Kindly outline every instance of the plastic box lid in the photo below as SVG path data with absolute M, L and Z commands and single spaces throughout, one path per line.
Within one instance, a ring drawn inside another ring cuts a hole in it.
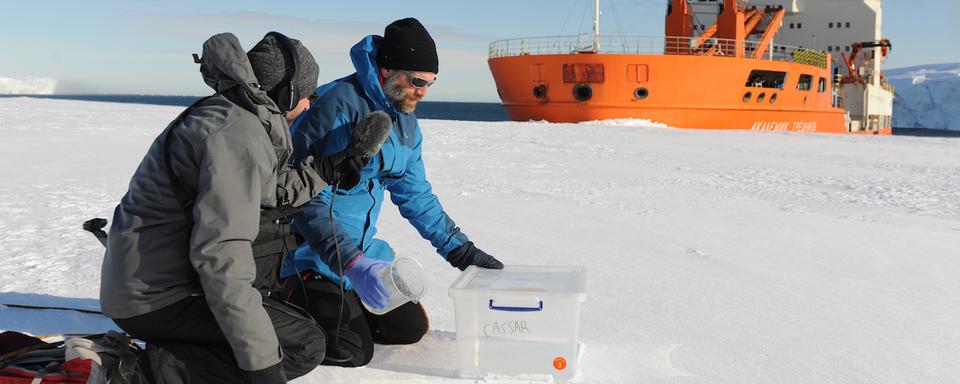
M 586 289 L 585 285 L 586 269 L 582 267 L 548 266 L 517 266 L 509 265 L 500 270 L 480 268 L 475 266 L 470 266 L 454 281 L 449 290 L 449 296 L 454 297 L 457 293 L 474 294 L 518 293 L 528 294 L 533 293 L 550 296 L 554 295 L 571 296 L 581 302 L 586 300 Z

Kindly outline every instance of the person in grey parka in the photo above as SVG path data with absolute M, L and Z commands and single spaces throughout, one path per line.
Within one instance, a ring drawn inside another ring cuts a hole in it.
M 310 371 L 324 358 L 324 332 L 308 317 L 270 296 L 272 283 L 260 281 L 262 275 L 277 275 L 279 270 L 261 271 L 258 253 L 283 256 L 297 245 L 286 230 L 276 230 L 263 241 L 265 228 L 283 228 L 283 209 L 304 204 L 324 188 L 345 178 L 379 149 L 378 143 L 361 148 L 353 144 L 339 156 L 305 160 L 296 166 L 287 165 L 291 150 L 288 126 L 309 104 L 307 99 L 317 85 L 318 67 L 311 54 L 297 41 L 271 31 L 249 54 L 244 52 L 236 37 L 228 33 L 215 35 L 204 43 L 200 69 L 204 79 L 217 93 L 196 102 L 168 126 L 153 143 L 130 181 L 129 189 L 115 210 L 102 268 L 100 297 L 103 313 L 136 338 L 147 340 L 151 371 L 164 376 L 164 382 L 280 383 Z M 267 218 L 264 212 L 281 212 Z

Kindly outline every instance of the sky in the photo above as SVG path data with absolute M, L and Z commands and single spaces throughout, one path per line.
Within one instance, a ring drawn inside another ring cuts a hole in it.
M 0 34 L 8 36 L 0 62 L 0 77 L 57 79 L 57 93 L 200 95 L 210 94 L 189 54 L 200 53 L 203 40 L 216 33 L 233 31 L 248 50 L 267 32 L 276 30 L 303 41 L 320 63 L 320 83 L 353 73 L 347 54 L 352 45 L 368 34 L 382 34 L 384 26 L 397 19 L 416 16 L 428 29 L 439 46 L 440 74 L 427 100 L 498 102 L 495 86 L 486 63 L 489 42 L 500 39 L 536 36 L 573 35 L 591 30 L 591 16 L 586 0 L 384 1 L 292 1 L 279 8 L 275 2 L 253 1 L 114 0 L 96 1 L 26 1 L 0 0 L 5 20 L 0 26 Z M 892 68 L 935 63 L 960 62 L 960 51 L 949 49 L 948 37 L 960 34 L 960 27 L 950 21 L 960 19 L 960 3 L 949 0 L 926 0 L 911 2 L 898 0 L 885 2 L 885 34 L 894 42 L 894 50 L 885 67 Z M 602 32 L 644 36 L 662 36 L 666 0 L 610 0 L 602 2 Z

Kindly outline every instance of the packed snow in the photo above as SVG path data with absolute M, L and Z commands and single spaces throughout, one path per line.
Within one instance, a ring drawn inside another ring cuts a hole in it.
M 957 101 L 960 97 L 960 63 L 925 65 L 889 70 L 885 72 L 888 80 L 895 87 L 895 94 L 893 120 L 893 127 L 960 130 L 960 105 Z
M 577 383 L 957 383 L 960 376 L 960 140 L 953 138 L 885 137 L 670 129 L 637 122 L 576 124 L 423 120 L 425 163 L 436 192 L 450 215 L 479 246 L 509 265 L 562 265 L 587 267 L 587 300 L 581 308 L 582 358 Z M 173 107 L 0 97 L 0 261 L 0 302 L 96 308 L 102 246 L 79 227 L 88 218 L 109 217 L 150 142 L 182 108 Z M 378 233 L 402 254 L 423 262 L 430 280 L 424 302 L 430 317 L 430 333 L 419 343 L 407 346 L 378 346 L 373 363 L 360 369 L 320 367 L 294 383 L 537 383 L 530 378 L 490 378 L 477 381 L 457 378 L 454 309 L 447 288 L 458 276 L 394 209 L 385 208 Z M 0 306 L 0 329 L 42 334 L 103 331 L 113 326 L 109 319 L 74 312 L 25 310 Z
M 5 95 L 49 95 L 54 94 L 57 86 L 57 82 L 54 78 L 31 77 L 12 77 L 0 76 L 0 94 Z

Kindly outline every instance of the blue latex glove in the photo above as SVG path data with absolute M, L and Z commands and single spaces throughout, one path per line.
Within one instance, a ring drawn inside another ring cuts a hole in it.
M 387 298 L 390 294 L 380 277 L 381 269 L 390 267 L 390 262 L 372 258 L 368 258 L 361 255 L 344 273 L 350 280 L 354 290 L 364 303 L 376 309 L 380 309 L 385 308 L 388 304 Z

